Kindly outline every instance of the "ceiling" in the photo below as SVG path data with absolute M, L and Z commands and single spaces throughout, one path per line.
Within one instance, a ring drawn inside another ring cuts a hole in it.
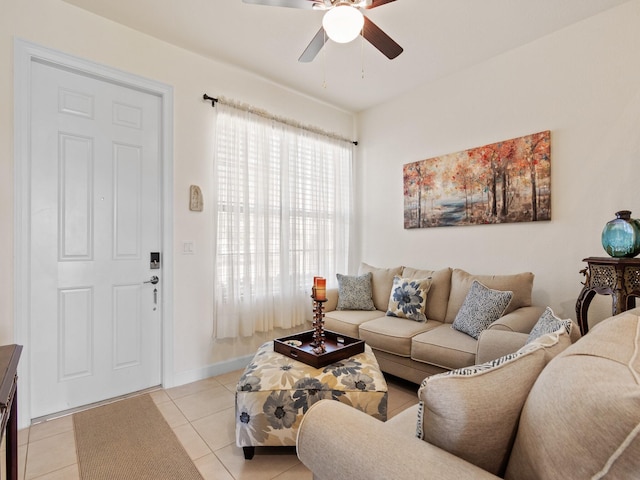
M 312 63 L 298 63 L 298 58 L 321 26 L 323 12 L 289 8 L 247 4 L 239 0 L 63 0 L 71 4 L 181 47 L 247 70 L 285 86 L 348 111 L 358 112 L 390 99 L 423 84 L 464 69 L 630 0 L 398 0 L 365 12 L 368 17 L 405 49 L 395 60 L 389 60 L 368 43 L 357 40 L 345 46 L 329 41 Z M 210 92 L 223 96 L 225 92 Z

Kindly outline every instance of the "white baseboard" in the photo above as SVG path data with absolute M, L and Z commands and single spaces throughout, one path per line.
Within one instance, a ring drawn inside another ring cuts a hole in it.
M 205 367 L 188 371 L 174 373 L 173 378 L 173 385 L 164 385 L 163 388 L 170 388 L 198 381 L 223 374 L 246 367 L 250 363 L 253 358 L 254 354 L 250 354 L 245 356 L 235 358 L 209 365 Z

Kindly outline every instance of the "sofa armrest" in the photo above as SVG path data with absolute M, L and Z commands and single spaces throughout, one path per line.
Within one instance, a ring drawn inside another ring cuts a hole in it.
M 327 288 L 327 300 L 324 304 L 323 311 L 327 312 L 331 312 L 335 310 L 338 305 L 338 288 Z M 313 303 L 313 300 L 310 301 Z
M 327 288 L 326 294 L 327 300 L 324 305 L 324 312 L 332 311 L 336 310 L 338 301 L 338 288 Z
M 544 307 L 532 306 L 522 307 L 510 313 L 501 317 L 490 325 L 487 329 L 502 330 L 529 334 L 532 329 L 544 311 Z
M 508 354 L 515 352 L 526 344 L 529 334 L 504 330 L 496 329 L 485 329 L 479 336 L 476 349 L 476 363 L 481 364 L 501 357 Z M 572 321 L 572 327 L 570 335 L 571 343 L 575 343 L 581 336 L 578 325 Z
M 338 289 L 336 288 L 326 290 L 327 301 L 324 304 L 323 312 L 328 312 L 336 310 L 338 299 Z M 310 297 L 309 302 L 309 308 L 305 310 L 305 319 L 309 322 L 313 322 L 313 301 Z
M 297 440 L 297 451 L 299 459 L 314 473 L 314 478 L 328 480 L 341 479 L 360 480 L 386 480 L 394 478 L 421 479 L 456 480 L 467 478 L 480 479 L 495 479 L 499 478 L 482 469 L 413 436 L 402 432 L 352 407 L 333 400 L 323 400 L 313 405 L 304 416 L 299 429 Z
M 524 346 L 528 338 L 528 334 L 495 329 L 493 330 L 484 330 L 478 338 L 476 354 L 476 363 L 481 364 L 501 357 L 508 354 L 515 352 L 523 346 Z

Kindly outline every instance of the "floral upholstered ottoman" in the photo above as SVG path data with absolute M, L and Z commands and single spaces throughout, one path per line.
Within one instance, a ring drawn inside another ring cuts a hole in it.
M 251 363 L 247 366 L 237 385 L 235 410 L 236 414 L 236 444 L 243 448 L 245 459 L 252 459 L 256 446 L 295 446 L 298 429 L 303 416 L 311 405 L 322 399 L 333 399 L 349 405 L 383 421 L 387 419 L 387 386 L 371 348 L 366 344 L 364 352 L 318 369 L 273 351 L 273 342 L 267 342 L 259 348 Z

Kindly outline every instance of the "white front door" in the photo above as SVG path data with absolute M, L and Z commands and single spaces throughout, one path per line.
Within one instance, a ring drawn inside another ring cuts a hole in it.
M 31 419 L 161 384 L 161 319 L 162 269 L 150 269 L 150 253 L 162 251 L 161 219 L 162 193 L 160 147 L 161 100 L 158 96 L 53 65 L 35 61 L 32 68 L 30 147 L 31 151 L 29 288 Z M 158 284 L 144 283 L 154 275 L 161 279 Z

